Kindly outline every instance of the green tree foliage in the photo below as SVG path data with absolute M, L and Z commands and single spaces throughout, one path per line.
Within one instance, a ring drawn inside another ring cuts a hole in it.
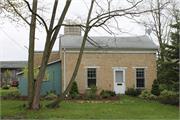
M 152 86 L 152 88 L 151 93 L 158 96 L 160 95 L 159 84 L 157 80 L 158 79 L 154 79 Z
M 169 90 L 172 90 L 172 88 L 179 90 L 178 83 L 179 85 L 179 38 L 180 40 L 179 35 L 180 37 L 179 31 L 180 27 L 179 26 L 179 20 L 180 20 L 179 16 L 179 12 L 177 9 L 176 20 L 176 24 L 174 24 L 170 25 L 173 30 L 171 33 L 171 43 L 169 44 L 163 44 L 163 45 L 165 48 L 163 52 L 164 52 L 165 57 L 165 61 L 163 62 L 159 62 L 158 69 L 158 80 L 160 84 L 166 84 Z
M 28 79 L 28 64 L 25 64 L 25 65 L 24 69 L 22 66 L 22 71 L 24 72 L 24 76 L 23 79 Z M 40 68 L 36 67 L 34 69 L 34 80 L 38 80 L 37 79 L 39 73 L 39 69 Z M 51 73 L 47 73 L 49 72 L 46 70 L 44 78 L 44 80 L 48 81 L 50 79 Z
M 6 86 L 7 84 L 7 82 L 10 81 L 10 76 L 12 75 L 11 71 L 7 70 L 1 75 L 4 77 L 4 78 L 6 82 Z
M 25 9 L 26 4 L 23 4 L 25 3 L 21 0 L 9 0 L 12 4 L 17 10 L 19 13 L 18 15 L 16 11 L 14 11 L 13 7 L 9 4 L 7 0 L 4 0 L 0 2 L 0 7 L 1 5 L 0 12 L 1 16 L 3 19 L 2 18 L 2 23 L 4 23 L 4 21 L 8 21 L 15 25 L 17 27 L 26 25 L 25 24 L 20 22 L 21 18 L 20 19 L 19 15 L 25 15 L 27 16 L 26 19 L 28 18 L 29 14 L 27 9 Z

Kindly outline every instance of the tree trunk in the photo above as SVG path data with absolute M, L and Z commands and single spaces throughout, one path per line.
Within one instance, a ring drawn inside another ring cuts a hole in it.
M 58 26 L 55 31 L 51 40 L 52 32 L 52 28 L 50 24 L 50 28 L 47 34 L 46 41 L 46 43 L 44 51 L 42 60 L 41 65 L 41 66 L 38 76 L 36 83 L 35 92 L 33 102 L 32 108 L 35 109 L 39 109 L 39 101 L 41 89 L 46 69 L 49 58 L 50 55 L 53 47 L 51 46 L 53 46 L 56 39 L 59 31 L 61 27 L 61 25 L 64 20 L 66 14 L 70 5 L 71 1 L 72 0 L 67 0 L 66 3 L 65 7 L 59 20 L 58 25 Z M 51 20 L 51 25 L 52 23 L 53 22 L 54 22 L 52 18 Z M 53 11 L 54 13 L 55 8 Z M 55 4 L 57 4 L 56 2 Z M 52 16 L 53 18 L 53 15 Z
M 30 110 L 32 107 L 34 92 L 34 68 L 33 70 L 34 66 L 34 44 L 35 36 L 36 20 L 36 15 L 32 14 L 30 28 L 29 43 L 29 50 L 28 65 L 28 103 Z M 37 11 L 37 2 L 38 2 L 37 0 L 33 0 L 33 7 L 32 9 L 35 14 Z
M 94 0 L 92 0 L 91 5 L 91 7 L 89 11 L 88 18 L 86 23 L 86 27 L 84 35 L 83 40 L 80 51 L 78 59 L 76 65 L 74 72 L 68 85 L 66 89 L 57 100 L 50 104 L 46 105 L 47 108 L 53 108 L 59 104 L 61 102 L 62 102 L 65 96 L 69 91 L 72 86 L 73 83 L 76 77 L 81 61 L 85 45 L 88 34 L 90 30 L 89 23 L 91 14 L 93 7 Z

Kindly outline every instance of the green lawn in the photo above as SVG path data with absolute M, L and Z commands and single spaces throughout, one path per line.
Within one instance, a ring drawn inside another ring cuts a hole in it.
M 5 96 L 3 95 L 7 92 L 15 91 L 19 91 L 19 89 L 17 87 L 13 88 L 11 87 L 7 90 L 2 89 L 0 90 L 1 92 L 1 96 Z
M 25 110 L 21 108 L 22 105 L 28 102 L 11 101 L 7 101 L 3 100 L 1 102 L 1 118 L 7 119 L 8 118 L 21 119 L 19 118 L 30 119 L 179 119 L 179 109 L 176 107 L 168 105 L 164 105 L 157 102 L 159 101 L 144 102 L 146 101 L 142 100 L 132 97 L 123 95 L 119 97 L 121 98 L 121 99 L 117 101 L 113 101 L 105 103 L 102 102 L 98 103 L 91 103 L 91 101 L 88 103 L 75 103 L 64 101 L 61 103 L 59 105 L 56 109 L 42 109 L 39 111 L 33 111 Z M 51 102 L 53 101 L 41 101 L 42 104 L 46 104 Z

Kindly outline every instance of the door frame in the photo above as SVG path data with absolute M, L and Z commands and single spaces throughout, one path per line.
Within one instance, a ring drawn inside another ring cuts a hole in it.
M 125 73 L 125 69 L 127 69 L 127 67 L 112 67 L 113 71 L 114 81 L 113 80 L 114 86 L 114 90 L 115 92 L 115 87 L 116 83 L 115 85 L 116 76 L 114 75 L 116 75 L 116 71 L 122 71 L 123 72 L 123 76 L 124 88 L 124 94 L 126 90 L 126 84 Z

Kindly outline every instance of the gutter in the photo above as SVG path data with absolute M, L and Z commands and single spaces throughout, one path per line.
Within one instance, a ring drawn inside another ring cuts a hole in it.
M 64 47 L 64 92 L 66 88 L 66 66 L 65 63 L 66 65 L 65 60 L 65 51 L 66 49 Z

